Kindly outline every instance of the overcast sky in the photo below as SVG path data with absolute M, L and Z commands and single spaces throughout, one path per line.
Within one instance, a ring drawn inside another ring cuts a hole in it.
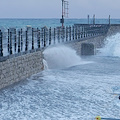
M 0 0 L 0 18 L 60 18 L 61 16 L 61 0 Z M 86 18 L 88 14 L 92 17 L 94 13 L 96 16 L 96 18 L 108 18 L 109 15 L 111 15 L 111 18 L 120 18 L 120 0 L 68 0 L 69 2 L 69 18 Z

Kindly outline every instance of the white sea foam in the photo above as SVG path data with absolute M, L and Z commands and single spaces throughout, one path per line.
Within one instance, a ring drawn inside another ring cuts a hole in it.
M 68 47 L 64 46 L 55 46 L 57 47 L 52 47 L 48 48 L 43 52 L 45 60 L 47 61 L 48 67 L 48 68 L 52 69 L 57 68 L 64 68 L 73 66 L 83 64 L 89 63 L 84 61 L 80 58 L 81 57 L 77 55 L 75 50 L 72 49 Z
M 101 49 L 100 50 L 101 55 L 106 56 L 120 57 L 120 33 L 117 33 L 117 34 L 106 38 L 105 45 L 105 47 Z

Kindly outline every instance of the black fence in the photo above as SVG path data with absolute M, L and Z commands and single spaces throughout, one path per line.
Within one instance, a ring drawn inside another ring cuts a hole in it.
M 3 56 L 15 55 L 25 53 L 42 49 L 50 45 L 59 44 L 59 43 L 75 41 L 79 40 L 85 40 L 88 38 L 97 36 L 106 34 L 108 30 L 109 26 L 110 25 L 104 24 L 83 24 L 74 24 L 76 25 L 63 27 L 49 28 L 45 27 L 41 28 L 33 28 L 29 26 L 24 29 L 19 29 L 11 28 L 5 31 L 0 30 L 0 58 L 5 57 Z

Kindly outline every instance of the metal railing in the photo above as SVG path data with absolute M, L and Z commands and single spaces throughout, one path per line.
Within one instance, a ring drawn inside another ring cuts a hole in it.
M 106 34 L 108 30 L 109 26 L 110 25 L 104 24 L 94 24 L 96 25 L 90 24 L 76 24 L 72 26 L 61 27 L 51 28 L 44 27 L 42 28 L 38 28 L 26 27 L 26 29 L 19 29 L 11 28 L 5 31 L 0 30 L 0 58 L 11 55 L 15 55 L 29 52 L 42 49 L 48 46 L 65 42 L 68 42 L 80 40 L 85 40 L 88 38 L 97 36 Z

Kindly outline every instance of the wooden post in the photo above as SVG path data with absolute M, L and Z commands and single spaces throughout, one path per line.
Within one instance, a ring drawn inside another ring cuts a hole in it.
M 28 33 L 27 35 L 28 32 L 26 30 L 26 40 L 25 47 L 25 51 L 29 50 L 28 49 Z
M 34 28 L 32 28 L 32 49 L 34 49 Z
M 18 54 L 20 51 L 20 30 L 18 33 Z
M 3 48 L 2 37 L 2 33 L 0 29 L 0 57 L 3 56 Z
M 10 32 L 10 54 L 12 54 L 12 32 Z

